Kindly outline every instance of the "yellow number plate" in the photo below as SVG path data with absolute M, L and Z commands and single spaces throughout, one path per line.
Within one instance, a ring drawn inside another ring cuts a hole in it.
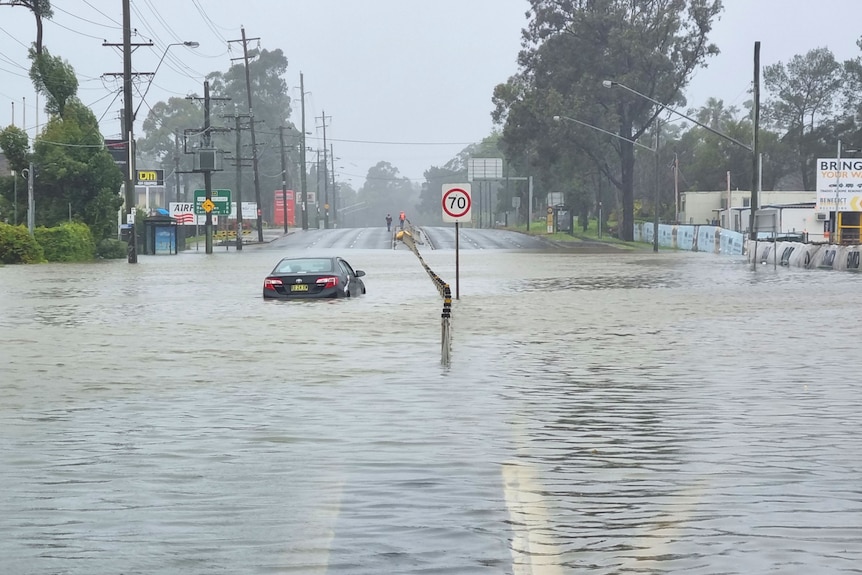
M 291 286 L 291 291 L 308 291 L 310 287 L 306 284 L 295 284 Z

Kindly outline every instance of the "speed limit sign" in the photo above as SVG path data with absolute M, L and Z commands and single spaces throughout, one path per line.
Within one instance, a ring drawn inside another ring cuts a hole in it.
M 471 220 L 471 209 L 472 205 L 471 194 L 471 186 L 468 182 L 464 184 L 444 184 L 442 187 L 442 218 L 444 222 L 463 222 Z

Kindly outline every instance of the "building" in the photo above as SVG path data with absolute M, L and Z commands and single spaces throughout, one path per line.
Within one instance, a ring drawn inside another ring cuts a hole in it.
M 689 191 L 680 193 L 680 223 L 693 224 L 710 224 L 745 233 L 749 227 L 751 196 L 750 191 L 740 190 L 722 190 L 720 191 Z M 794 225 L 801 224 L 806 231 L 815 231 L 819 227 L 821 234 L 823 230 L 822 221 L 814 216 L 814 204 L 817 200 L 817 191 L 760 191 L 758 201 L 759 207 L 780 206 L 785 207 L 812 204 L 810 216 L 795 211 L 792 219 Z M 788 221 L 792 220 L 788 211 Z

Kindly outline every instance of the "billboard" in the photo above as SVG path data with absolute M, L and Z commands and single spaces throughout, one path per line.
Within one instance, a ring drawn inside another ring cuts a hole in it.
M 817 160 L 816 182 L 817 194 L 817 199 L 815 211 L 821 213 L 854 211 L 855 212 L 862 211 L 862 159 L 856 158 L 827 158 Z
M 295 226 L 295 199 L 293 190 L 274 190 L 273 217 L 270 221 L 277 226 L 284 226 L 284 218 L 285 196 L 287 203 L 287 209 L 288 225 Z
M 176 219 L 178 225 L 206 225 L 206 215 L 196 215 L 194 212 L 195 203 L 191 202 L 169 202 L 169 212 L 170 216 Z M 214 225 L 218 225 L 218 216 L 213 215 L 212 220 Z

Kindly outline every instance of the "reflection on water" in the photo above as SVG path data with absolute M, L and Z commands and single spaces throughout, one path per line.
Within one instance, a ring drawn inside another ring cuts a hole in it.
M 351 251 L 349 261 L 367 272 L 367 296 L 334 302 L 262 302 L 261 279 L 283 252 L 259 249 L 227 254 L 143 258 L 137 267 L 121 262 L 0 268 L 0 485 L 0 565 L 3 573 L 543 573 L 854 573 L 862 559 L 862 488 L 858 487 L 860 398 L 855 370 L 860 294 L 856 275 L 742 266 L 736 260 L 686 253 L 606 255 L 477 251 L 461 253 L 460 300 L 454 301 L 452 365 L 439 365 L 440 297 L 413 255 L 403 250 Z M 422 251 L 430 266 L 454 286 L 453 252 Z

